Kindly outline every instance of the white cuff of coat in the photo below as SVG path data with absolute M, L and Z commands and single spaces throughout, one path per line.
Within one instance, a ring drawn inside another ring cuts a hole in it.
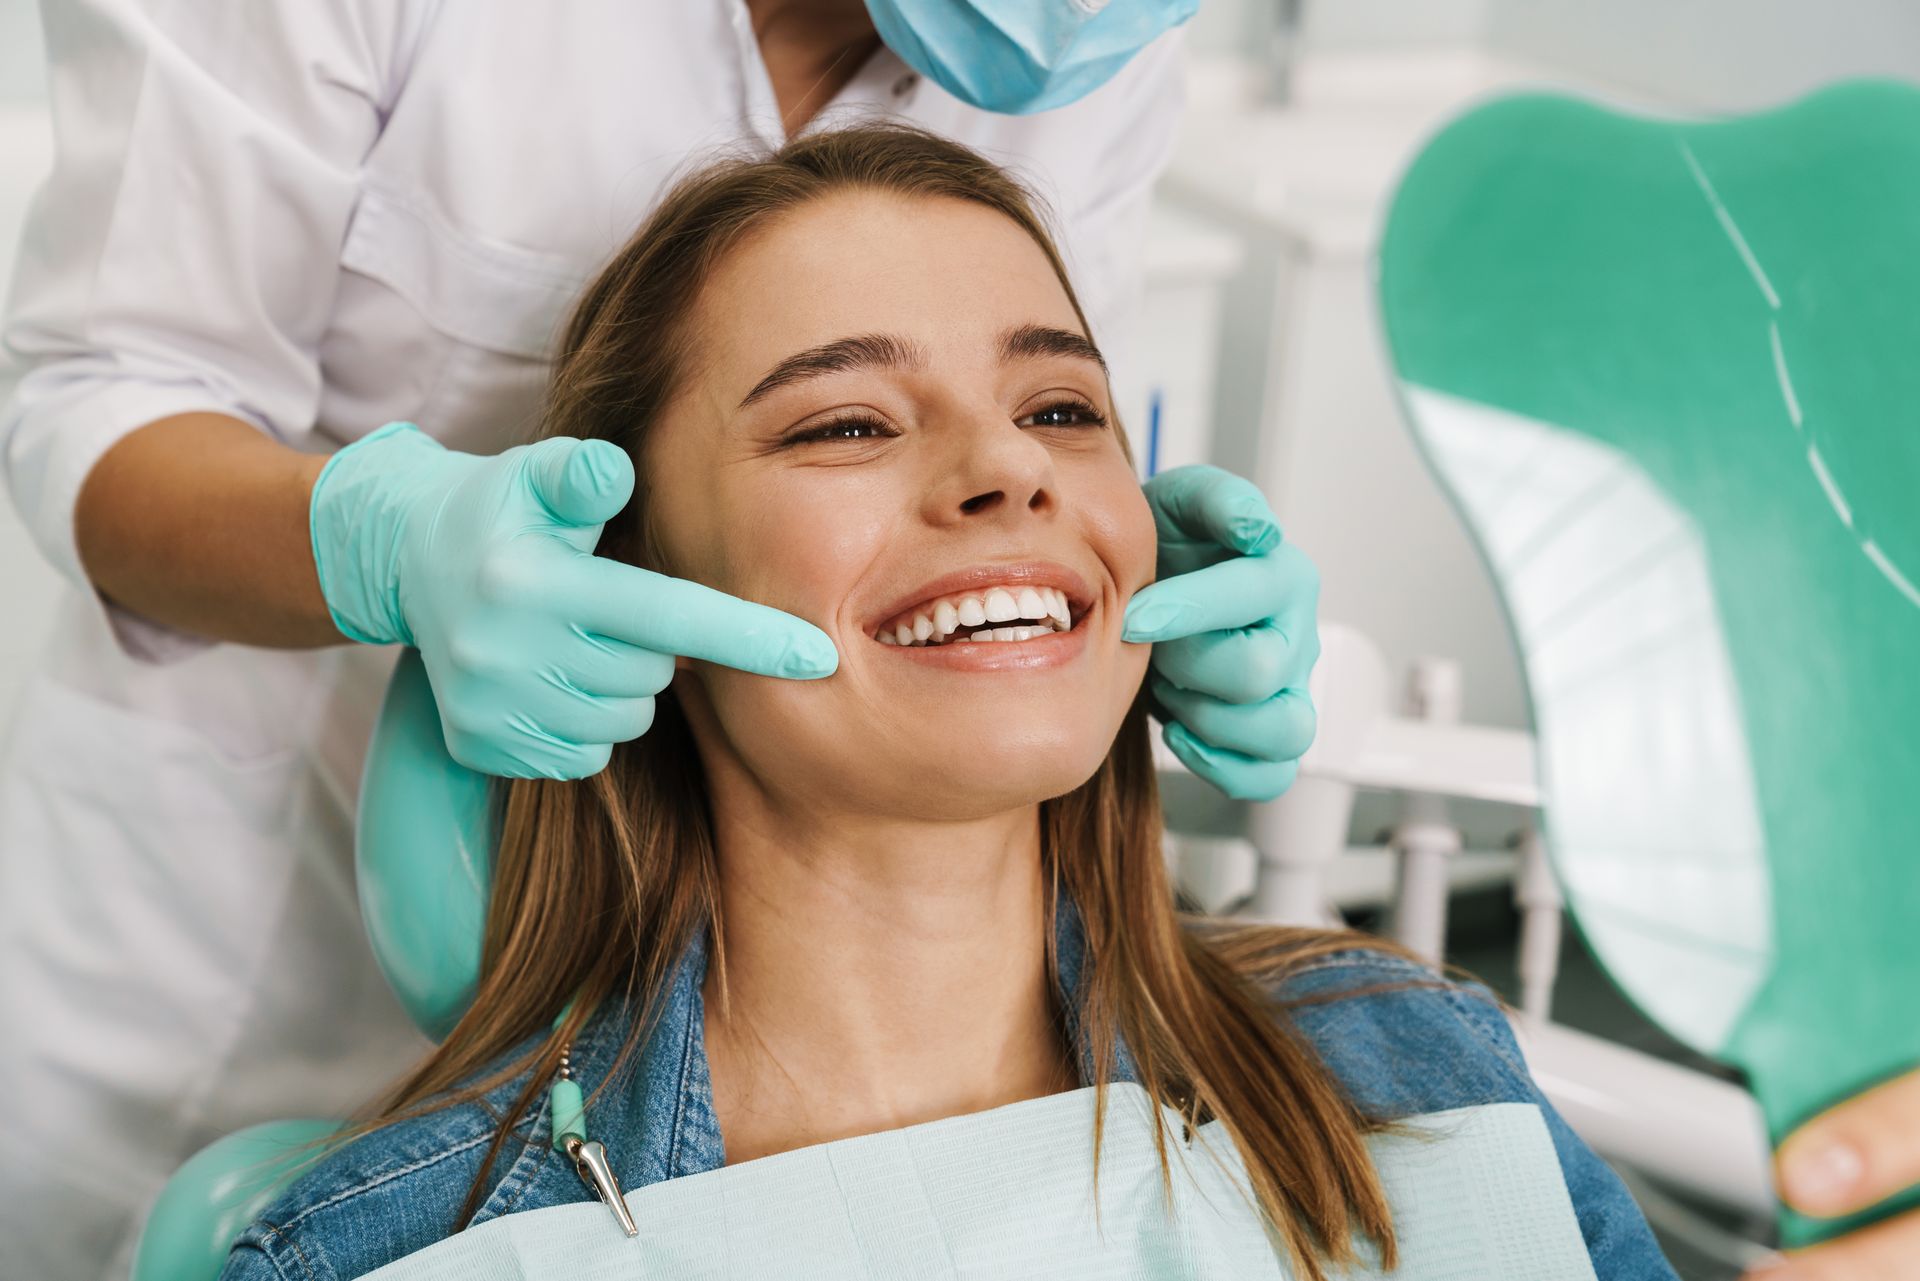
M 95 464 L 114 445 L 134 431 L 157 420 L 189 412 L 216 412 L 254 423 L 254 419 L 197 384 L 88 379 L 57 388 L 43 388 L 51 370 L 29 372 L 0 417 L 0 442 L 5 444 L 4 471 L 14 503 L 35 542 L 55 569 L 101 604 L 107 624 L 123 650 L 136 660 L 162 664 L 193 656 L 218 642 L 152 621 L 101 596 L 87 577 L 76 546 L 75 511 L 80 490 Z

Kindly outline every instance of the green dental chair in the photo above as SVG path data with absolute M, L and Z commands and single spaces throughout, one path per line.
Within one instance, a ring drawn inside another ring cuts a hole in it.
M 495 829 L 487 779 L 460 766 L 448 755 L 426 674 L 417 651 L 406 650 L 390 683 L 365 765 L 356 832 L 356 875 L 363 920 L 381 969 L 417 1026 L 436 1041 L 452 1029 L 472 999 L 478 980 Z M 341 1123 L 337 1120 L 306 1119 L 263 1123 L 225 1137 L 198 1153 L 172 1176 L 149 1215 L 134 1257 L 133 1281 L 213 1281 L 224 1265 L 231 1242 L 299 1172 L 325 1151 L 324 1141 Z
M 1414 437 L 1476 539 L 1503 598 L 1530 692 L 1551 854 L 1579 928 L 1614 980 L 1648 1016 L 1686 1044 L 1744 1072 L 1776 1140 L 1823 1107 L 1920 1062 L 1920 541 L 1920 87 L 1855 81 L 1764 114 L 1713 123 L 1648 119 L 1553 95 L 1507 98 L 1475 109 L 1435 137 L 1403 177 L 1379 247 L 1378 290 L 1387 347 Z M 1787 1243 L 1804 1244 L 1849 1226 L 1784 1216 Z

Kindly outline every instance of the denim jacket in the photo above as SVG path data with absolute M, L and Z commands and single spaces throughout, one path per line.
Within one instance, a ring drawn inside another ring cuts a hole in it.
M 1531 1101 L 1545 1117 L 1597 1276 L 1603 1281 L 1675 1278 L 1641 1215 L 1615 1174 L 1568 1127 L 1533 1084 L 1505 1019 L 1491 994 L 1477 985 L 1440 982 L 1425 968 L 1383 953 L 1359 949 L 1332 954 L 1292 974 L 1275 989 L 1290 1018 L 1366 1115 L 1389 1119 L 1472 1105 Z M 454 1107 L 374 1132 L 330 1154 L 305 1174 L 235 1242 L 221 1281 L 347 1281 L 449 1236 L 492 1136 L 494 1119 L 526 1083 L 524 1078 L 502 1085 L 481 1103 Z M 725 1165 L 704 1043 L 704 936 L 687 949 L 643 1049 L 588 1106 L 587 1133 L 603 1143 L 626 1191 Z M 492 1176 L 495 1181 L 473 1221 L 593 1199 L 568 1158 L 549 1147 L 550 1119 L 545 1101 L 520 1124 L 525 1144 L 510 1138 Z M 1093 1059 L 1076 1019 L 1085 939 L 1070 903 L 1055 918 L 1061 1004 L 1085 1085 L 1092 1084 Z M 605 1078 L 630 1024 L 626 1013 L 597 1016 L 573 1047 L 574 1075 L 589 1092 Z M 1111 1080 L 1133 1080 L 1133 1060 L 1121 1043 Z

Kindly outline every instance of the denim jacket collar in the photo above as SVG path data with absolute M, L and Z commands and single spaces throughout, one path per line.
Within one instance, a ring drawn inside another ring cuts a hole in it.
M 722 1167 L 726 1163 L 704 1039 L 703 985 L 709 956 L 706 931 L 700 930 L 683 953 L 658 1007 L 660 1015 L 641 1049 L 615 1077 L 609 1077 L 633 1016 L 621 1007 L 596 1016 L 574 1045 L 575 1076 L 589 1093 L 587 1135 L 603 1143 L 617 1175 L 626 1190 Z M 527 1143 L 473 1220 L 477 1223 L 511 1212 L 592 1198 L 567 1160 L 550 1149 L 550 1121 L 543 1101 Z M 1095 1084 L 1092 1048 L 1084 1034 L 1082 1014 L 1089 971 L 1084 927 L 1078 909 L 1063 896 L 1054 917 L 1058 994 L 1083 1086 Z M 1134 1061 L 1124 1042 L 1117 1042 L 1110 1082 L 1135 1080 Z

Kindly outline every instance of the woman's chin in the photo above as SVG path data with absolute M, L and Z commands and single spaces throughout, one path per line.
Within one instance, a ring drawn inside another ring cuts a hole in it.
M 903 806 L 930 819 L 977 818 L 1025 807 L 1065 794 L 1090 779 L 1105 759 L 1112 737 L 1108 732 L 1094 742 L 1081 726 L 1072 734 L 970 735 L 964 741 L 924 742 L 916 749 L 903 749 L 894 759 L 898 778 L 910 781 L 901 794 Z

